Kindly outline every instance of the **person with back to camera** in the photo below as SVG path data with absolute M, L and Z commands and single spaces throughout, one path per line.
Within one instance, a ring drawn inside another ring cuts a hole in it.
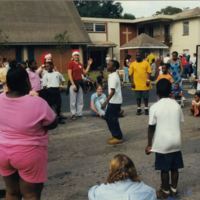
M 37 96 L 29 96 L 30 88 L 31 90 L 28 74 L 25 69 L 17 65 L 16 61 L 12 61 L 6 78 L 7 82 L 8 91 L 1 94 L 0 97 L 0 152 L 0 173 L 4 180 L 6 187 L 6 200 L 15 200 L 19 199 L 30 200 L 40 200 L 43 187 L 43 183 L 47 180 L 47 164 L 48 154 L 47 150 L 48 142 L 48 130 L 56 127 L 57 125 L 55 113 L 53 111 L 43 99 Z
M 155 190 L 142 182 L 139 178 L 134 164 L 132 160 L 127 156 L 123 154 L 119 154 L 114 156 L 110 163 L 109 170 L 109 174 L 106 183 L 100 185 L 96 185 L 91 188 L 88 193 L 89 200 L 156 200 L 156 195 Z
M 156 86 L 157 90 L 157 94 L 159 97 L 161 99 L 150 107 L 149 121 L 148 138 L 148 142 L 147 146 L 145 150 L 147 155 L 151 153 L 151 152 L 155 152 L 155 169 L 161 171 L 161 188 L 157 192 L 157 197 L 160 199 L 166 199 L 170 196 L 176 197 L 177 191 L 179 174 L 178 170 L 184 166 L 182 157 L 181 148 L 181 134 L 180 123 L 184 121 L 183 113 L 180 106 L 174 99 L 170 98 L 171 94 L 171 84 L 169 80 L 165 79 L 160 79 Z M 170 174 L 171 176 L 171 183 L 170 180 Z

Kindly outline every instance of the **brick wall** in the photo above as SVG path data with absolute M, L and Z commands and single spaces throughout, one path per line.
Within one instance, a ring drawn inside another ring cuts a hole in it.
M 11 48 L 0 49 L 0 59 L 2 59 L 4 57 L 8 59 L 8 60 L 12 60 L 16 58 L 16 51 L 15 47 L 11 47 Z
M 54 64 L 60 72 L 65 73 L 67 72 L 67 63 L 70 61 L 71 57 L 71 49 L 66 49 L 65 51 L 61 51 L 53 47 L 35 47 L 34 52 L 35 56 L 35 60 L 37 61 L 39 67 L 42 64 L 41 57 L 44 53 L 51 53 L 53 57 L 53 60 Z
M 120 26 L 120 46 L 126 43 L 127 43 L 127 38 L 128 40 L 129 41 L 136 37 L 137 35 L 137 29 L 136 25 L 132 24 L 121 23 Z M 134 59 L 135 57 L 135 55 L 136 51 L 134 50 L 120 50 L 120 62 L 121 66 L 123 66 L 124 60 L 126 55 L 129 54 L 133 56 Z M 128 39 L 126 33 L 126 32 L 130 32 L 128 34 Z

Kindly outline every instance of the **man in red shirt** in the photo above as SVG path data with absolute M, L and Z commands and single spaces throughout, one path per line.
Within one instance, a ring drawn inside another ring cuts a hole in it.
M 75 117 L 80 117 L 82 116 L 83 104 L 83 76 L 89 72 L 91 65 L 93 62 L 92 58 L 88 60 L 87 68 L 85 70 L 82 64 L 80 62 L 80 54 L 79 50 L 74 50 L 72 53 L 72 60 L 69 62 L 68 67 L 68 75 L 70 83 L 70 87 L 69 91 L 70 97 L 70 109 L 72 116 L 72 120 L 74 120 L 77 118 Z

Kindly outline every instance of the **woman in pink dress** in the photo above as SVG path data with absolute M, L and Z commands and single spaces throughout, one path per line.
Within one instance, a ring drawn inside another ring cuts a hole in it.
M 47 160 L 48 130 L 56 127 L 56 115 L 44 100 L 37 96 L 30 96 L 29 92 L 31 88 L 29 79 L 26 70 L 19 66 L 14 61 L 10 63 L 10 70 L 8 71 L 6 79 L 7 83 L 8 91 L 0 95 L 0 150 L 0 173 L 4 180 L 6 187 L 6 200 L 18 200 L 23 198 L 25 200 L 39 200 L 41 195 L 43 184 L 47 179 Z

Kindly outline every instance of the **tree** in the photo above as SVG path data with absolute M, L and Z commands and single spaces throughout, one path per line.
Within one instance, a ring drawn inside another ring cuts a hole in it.
M 67 30 L 66 30 L 62 33 L 56 34 L 54 38 L 57 43 L 57 49 L 61 51 L 62 52 L 68 47 L 67 43 L 69 42 L 69 36 Z
M 129 13 L 125 13 L 123 16 L 123 19 L 135 19 L 135 16 Z
M 106 18 L 121 18 L 130 19 L 134 19 L 132 14 L 128 14 L 122 15 L 123 9 L 120 2 L 109 1 L 105 0 L 94 1 L 76 0 L 74 2 L 81 17 L 87 17 Z
M 168 7 L 161 9 L 161 10 L 156 12 L 154 15 L 158 15 L 162 14 L 167 15 L 171 15 L 179 13 L 183 11 L 182 9 L 170 6 L 166 6 Z

